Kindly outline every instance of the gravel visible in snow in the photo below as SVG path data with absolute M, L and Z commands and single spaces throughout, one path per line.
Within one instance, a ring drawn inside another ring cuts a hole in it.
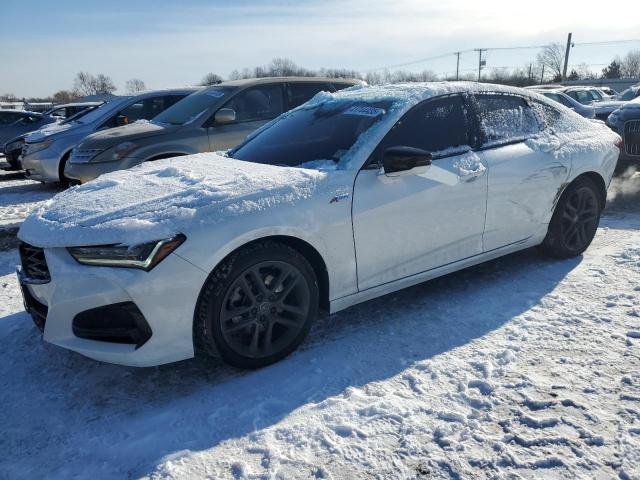
M 638 256 L 640 213 L 629 210 L 606 215 L 593 244 L 581 258 L 562 261 L 543 259 L 533 249 L 374 300 L 320 320 L 302 349 L 278 364 L 255 372 L 240 372 L 215 362 L 187 361 L 164 367 L 137 369 L 100 364 L 43 342 L 22 306 L 12 265 L 18 261 L 16 251 L 0 252 L 0 374 L 0 473 L 4 478 L 334 478 L 640 478 L 640 296 Z

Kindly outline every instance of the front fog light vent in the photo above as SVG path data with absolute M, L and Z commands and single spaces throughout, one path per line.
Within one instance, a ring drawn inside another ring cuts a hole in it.
M 138 308 L 133 302 L 124 302 L 116 304 L 108 305 L 84 311 L 76 315 L 73 321 L 73 334 L 80 338 L 111 343 L 135 345 L 136 349 L 148 341 L 152 334 L 151 328 Z

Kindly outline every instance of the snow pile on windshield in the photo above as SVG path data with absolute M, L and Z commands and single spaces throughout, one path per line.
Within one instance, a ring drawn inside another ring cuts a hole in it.
M 218 222 L 226 217 L 239 215 L 265 209 L 279 204 L 295 202 L 311 195 L 319 182 L 327 174 L 316 170 L 279 167 L 233 160 L 211 153 L 207 153 L 163 160 L 141 165 L 133 169 L 120 171 L 105 175 L 91 182 L 65 191 L 35 210 L 24 222 L 18 234 L 23 241 L 44 247 L 122 243 L 132 244 L 161 239 L 183 231 L 194 225 Z

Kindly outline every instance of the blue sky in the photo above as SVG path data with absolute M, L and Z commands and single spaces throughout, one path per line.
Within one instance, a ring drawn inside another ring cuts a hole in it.
M 99 2 L 72 0 L 1 0 L 0 5 L 0 93 L 13 93 L 19 96 L 44 96 L 72 86 L 74 75 L 81 70 L 110 75 L 122 93 L 127 78 L 141 78 L 151 88 L 193 84 L 210 70 L 225 77 L 232 69 L 266 64 L 275 56 L 284 56 L 307 68 L 340 67 L 362 70 L 411 61 L 450 52 L 481 47 L 535 45 L 565 41 L 567 32 L 572 31 L 577 43 L 640 38 L 640 15 L 621 15 L 616 12 L 637 12 L 636 4 L 629 0 L 618 1 L 611 7 L 598 3 L 540 0 L 535 2 L 443 0 L 437 2 L 412 0 L 383 1 L 379 0 L 271 1 L 139 0 Z M 589 63 L 598 71 L 616 55 L 624 55 L 629 49 L 640 49 L 640 42 L 613 45 L 576 45 L 572 52 L 570 64 Z M 525 65 L 535 58 L 536 50 L 490 51 L 487 58 L 487 68 Z M 455 56 L 409 66 L 409 70 L 429 69 L 439 73 L 455 71 Z M 477 68 L 477 54 L 469 53 L 461 56 L 461 70 L 471 72 Z

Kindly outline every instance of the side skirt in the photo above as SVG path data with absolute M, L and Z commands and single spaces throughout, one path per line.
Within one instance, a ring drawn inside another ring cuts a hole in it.
M 356 293 L 330 301 L 330 313 L 332 314 L 349 307 L 417 284 L 460 270 L 518 251 L 538 245 L 544 240 L 544 234 L 541 238 L 539 234 L 515 243 L 487 252 L 482 253 L 465 259 L 391 282 L 364 290 Z

